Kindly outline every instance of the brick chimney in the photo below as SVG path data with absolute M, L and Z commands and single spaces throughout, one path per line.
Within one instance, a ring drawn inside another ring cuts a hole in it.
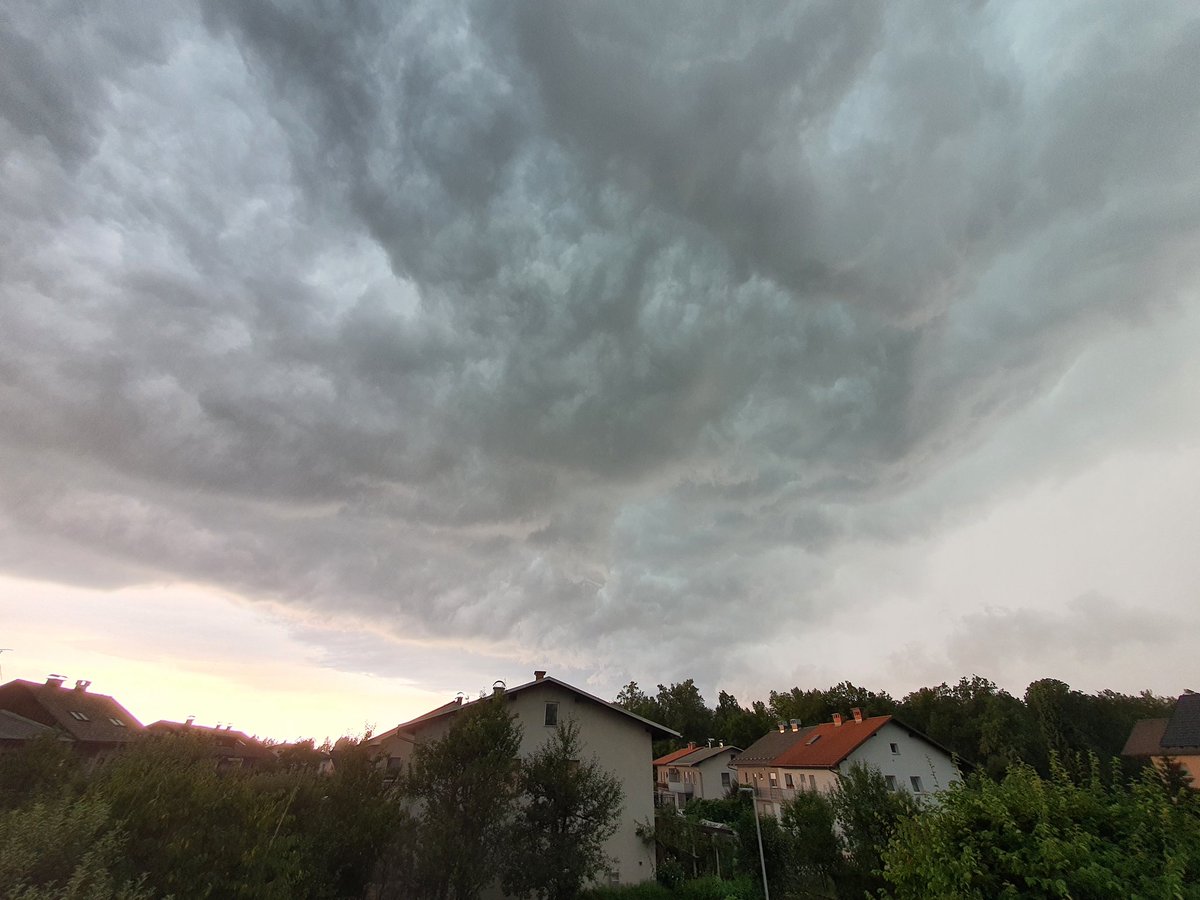
M 50 687 L 57 688 L 61 688 L 65 680 L 65 676 L 54 674 L 47 677 L 45 684 Z
M 504 694 L 506 690 L 506 683 L 502 680 L 496 680 L 493 685 L 493 696 L 496 696 Z
M 835 727 L 840 727 L 842 724 L 842 717 L 840 713 L 834 712 L 832 718 L 832 720 Z
M 91 680 L 81 679 L 76 680 L 74 690 L 81 692 L 86 692 L 91 683 Z
M 801 723 L 799 719 L 791 719 L 789 723 L 791 732 L 798 732 Z
M 863 720 L 863 714 L 861 708 L 853 708 L 852 711 L 853 717 L 856 724 L 861 724 Z
M 545 670 L 534 670 L 534 677 L 535 681 L 542 681 L 545 677 L 547 673 Z

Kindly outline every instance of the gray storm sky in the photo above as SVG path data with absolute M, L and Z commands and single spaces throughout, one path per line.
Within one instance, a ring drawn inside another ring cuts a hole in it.
M 1046 674 L 1086 688 L 1181 690 L 1197 674 L 1185 640 L 1200 590 L 1200 363 L 1200 10 L 1192 3 L 761 4 L 243 3 L 8 3 L 0 14 L 0 565 L 5 619 L 48 647 L 62 637 L 27 597 L 98 597 L 71 640 L 103 640 L 149 666 L 169 638 L 194 657 L 212 617 L 175 595 L 195 591 L 272 620 L 318 669 L 409 679 L 421 689 L 476 688 L 544 662 L 610 693 L 628 678 L 733 687 L 744 695 L 850 678 L 897 691 L 978 671 L 1016 690 Z M 256 641 L 235 630 L 214 641 L 210 664 L 254 653 Z

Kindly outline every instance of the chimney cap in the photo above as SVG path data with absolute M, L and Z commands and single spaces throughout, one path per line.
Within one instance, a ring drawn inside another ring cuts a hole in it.
M 47 678 L 45 682 L 47 686 L 57 687 L 61 687 L 66 679 L 66 676 L 51 673 Z
M 842 726 L 842 717 L 840 713 L 836 712 L 832 716 L 832 721 L 835 726 Z
M 547 674 L 546 670 L 535 670 L 534 675 L 535 681 L 540 681 L 544 679 Z
M 861 723 L 863 720 L 863 713 L 861 708 L 856 707 L 851 710 L 854 719 L 856 723 Z
M 74 690 L 84 692 L 90 686 L 92 682 L 86 679 L 76 679 Z
M 498 679 L 493 683 L 492 690 L 493 688 L 493 695 L 503 694 L 506 690 L 506 684 L 504 680 Z

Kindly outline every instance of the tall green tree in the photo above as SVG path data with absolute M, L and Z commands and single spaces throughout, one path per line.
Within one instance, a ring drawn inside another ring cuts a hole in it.
M 703 697 L 693 679 L 689 678 L 682 682 L 669 685 L 658 684 L 658 694 L 655 699 L 661 723 L 679 732 L 685 741 L 703 742 L 712 735 L 713 725 L 713 713 L 706 705 Z
M 713 736 L 729 744 L 744 749 L 768 732 L 774 727 L 775 720 L 762 701 L 755 701 L 750 708 L 742 707 L 733 695 L 723 690 L 719 694 L 718 705 L 714 711 L 712 724 Z
M 416 745 L 406 792 L 416 803 L 416 836 L 412 854 L 413 870 L 407 896 L 424 900 L 473 900 L 502 871 L 513 821 L 518 779 L 518 754 L 522 733 L 501 695 L 480 700 L 459 712 L 445 737 Z
M 864 891 L 874 895 L 883 885 L 881 874 L 884 852 L 900 824 L 916 815 L 919 810 L 912 795 L 903 790 L 890 791 L 884 776 L 876 769 L 855 762 L 841 779 L 830 799 L 841 833 L 846 863 L 842 868 L 840 883 L 849 896 L 862 896 Z
M 596 759 L 581 760 L 582 749 L 577 722 L 560 722 L 544 746 L 522 762 L 519 781 L 522 796 L 512 833 L 513 840 L 504 873 L 505 891 L 521 897 L 533 896 L 545 900 L 576 900 L 585 884 L 606 869 L 610 862 L 603 849 L 616 830 L 624 796 L 618 779 L 602 768 Z
M 661 721 L 660 712 L 657 702 L 640 688 L 636 681 L 632 681 L 622 688 L 615 698 L 616 704 L 637 715 L 652 721 Z

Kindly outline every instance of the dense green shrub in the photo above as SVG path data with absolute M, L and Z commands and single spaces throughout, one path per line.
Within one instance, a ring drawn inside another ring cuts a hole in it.
M 151 895 L 133 880 L 123 880 L 113 872 L 126 846 L 126 835 L 111 821 L 107 804 L 93 799 L 75 800 L 64 795 L 53 799 L 35 801 L 26 807 L 0 812 L 0 883 L 8 900 L 140 900 Z
M 884 876 L 897 898 L 976 898 L 1069 897 L 1079 900 L 1119 897 L 1200 898 L 1200 797 L 1189 791 L 1171 797 L 1151 769 L 1129 786 L 1117 778 L 1104 778 L 1093 758 L 1092 774 L 1081 780 L 1073 779 L 1053 760 L 1051 777 L 1042 779 L 1030 766 L 1015 766 L 1001 783 L 978 777 L 943 794 L 939 806 L 901 824 L 884 857 Z

